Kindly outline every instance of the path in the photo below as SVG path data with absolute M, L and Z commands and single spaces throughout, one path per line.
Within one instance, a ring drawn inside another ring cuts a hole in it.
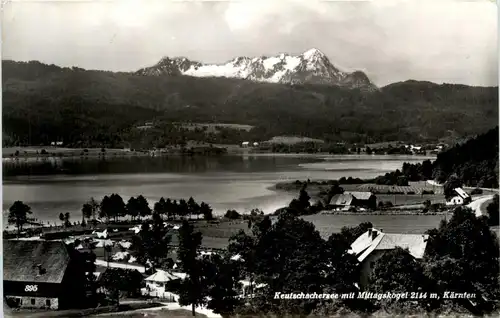
M 182 306 L 177 303 L 162 303 L 163 306 L 154 307 L 134 310 L 118 312 L 110 313 L 106 313 L 95 315 L 94 317 L 116 316 L 117 314 L 121 315 L 137 313 L 141 313 L 149 311 L 173 310 L 183 309 L 191 313 L 191 306 Z M 202 314 L 210 318 L 222 318 L 222 316 L 213 312 L 213 311 L 204 307 L 196 307 L 195 310 L 196 313 Z
M 486 209 L 481 207 L 485 206 L 485 203 L 493 199 L 493 195 L 485 195 L 487 196 L 482 196 L 476 199 L 466 206 L 470 208 L 476 213 L 474 214 L 478 217 L 484 215 L 486 215 Z
M 95 265 L 105 267 L 117 268 L 128 269 L 134 269 L 140 272 L 140 273 L 144 273 L 146 271 L 145 270 L 144 266 L 135 265 L 129 264 L 118 263 L 114 262 L 110 262 L 108 263 L 107 261 L 97 259 L 95 262 Z

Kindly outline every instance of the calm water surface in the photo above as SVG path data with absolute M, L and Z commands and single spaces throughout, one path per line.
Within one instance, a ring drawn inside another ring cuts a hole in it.
M 244 212 L 258 207 L 268 214 L 289 203 L 293 196 L 267 189 L 278 181 L 314 179 L 337 179 L 343 177 L 371 178 L 402 167 L 403 162 L 420 162 L 426 158 L 413 156 L 295 156 L 289 155 L 269 156 L 177 157 L 148 157 L 95 159 L 23 160 L 16 161 L 9 159 L 3 161 L 3 220 L 5 225 L 7 215 L 6 210 L 18 199 L 31 206 L 35 217 L 43 221 L 58 222 L 59 213 L 70 212 L 73 221 L 81 220 L 81 205 L 92 197 L 99 200 L 105 195 L 118 192 L 126 201 L 131 196 L 142 194 L 149 200 L 151 206 L 161 197 L 176 199 L 193 197 L 198 202 L 205 201 L 212 206 L 216 214 L 225 213 L 229 208 Z M 340 227 L 352 221 L 344 216 L 334 216 Z M 439 216 L 435 220 L 429 220 L 432 228 L 439 220 Z M 314 224 L 321 224 L 321 220 L 315 220 Z M 392 215 L 389 221 L 395 223 Z

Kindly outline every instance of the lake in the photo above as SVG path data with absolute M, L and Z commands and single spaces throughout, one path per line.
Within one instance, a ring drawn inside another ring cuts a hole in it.
M 191 196 L 198 202 L 204 201 L 212 206 L 215 214 L 224 214 L 229 208 L 242 212 L 247 212 L 254 208 L 262 209 L 266 213 L 271 213 L 290 202 L 294 195 L 273 191 L 268 188 L 281 181 L 315 179 L 336 179 L 347 177 L 371 178 L 402 167 L 403 162 L 420 162 L 430 157 L 405 156 L 335 155 L 247 155 L 229 156 L 213 157 L 183 157 L 179 156 L 159 157 L 142 157 L 95 159 L 65 158 L 61 159 L 19 160 L 7 159 L 3 160 L 3 221 L 6 225 L 7 211 L 14 201 L 20 200 L 31 206 L 34 217 L 40 220 L 60 223 L 58 219 L 59 213 L 70 212 L 72 222 L 81 220 L 81 205 L 92 197 L 99 200 L 105 195 L 118 193 L 127 201 L 131 196 L 144 195 L 148 200 L 151 206 L 162 197 L 174 199 L 187 199 Z M 335 216 L 339 224 L 350 223 L 350 218 L 343 216 Z M 436 226 L 440 217 L 434 216 L 429 222 Z M 386 216 L 371 216 L 379 219 Z M 391 221 L 396 216 L 390 216 Z

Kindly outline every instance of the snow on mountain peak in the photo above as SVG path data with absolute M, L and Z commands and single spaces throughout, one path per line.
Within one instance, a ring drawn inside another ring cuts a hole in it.
M 171 58 L 165 57 L 155 66 L 139 70 L 135 74 L 144 75 L 185 75 L 197 77 L 222 77 L 248 79 L 253 81 L 292 84 L 309 83 L 341 86 L 351 88 L 358 88 L 372 90 L 377 89 L 366 76 L 361 76 L 357 73 L 344 73 L 333 66 L 323 52 L 316 48 L 312 48 L 297 56 L 293 56 L 285 53 L 281 53 L 274 56 L 246 57 L 237 57 L 227 62 L 220 64 L 205 64 L 182 57 Z
M 309 59 L 321 57 L 326 57 L 325 54 L 318 49 L 314 48 L 311 48 L 303 53 L 302 55 L 304 58 L 309 60 Z

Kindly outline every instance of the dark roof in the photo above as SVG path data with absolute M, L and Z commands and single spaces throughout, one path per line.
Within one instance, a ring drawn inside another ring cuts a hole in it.
M 3 240 L 3 260 L 4 266 L 3 277 L 4 281 L 16 281 L 46 283 L 61 283 L 67 268 L 70 258 L 66 245 L 61 241 L 32 241 L 10 240 Z M 40 264 L 42 271 L 37 268 Z

